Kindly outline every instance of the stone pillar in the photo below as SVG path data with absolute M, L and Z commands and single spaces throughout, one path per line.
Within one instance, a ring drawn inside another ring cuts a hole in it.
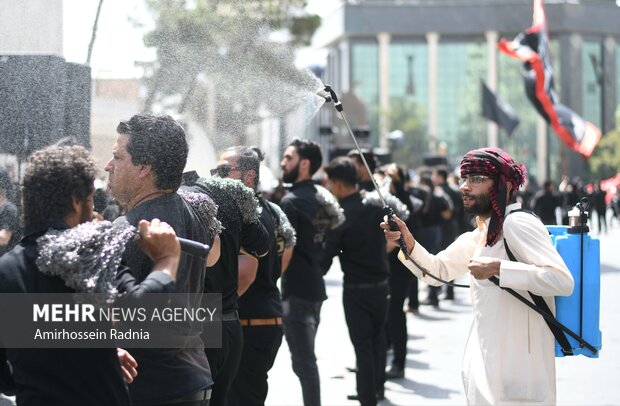
M 560 96 L 561 102 L 570 108 L 576 113 L 581 116 L 583 115 L 583 97 L 582 93 L 583 69 L 582 57 L 583 49 L 583 40 L 580 34 L 575 33 L 560 36 L 561 79 Z M 570 177 L 581 176 L 585 173 L 586 167 L 586 161 L 580 154 L 568 148 L 561 142 L 566 153 L 563 156 L 565 160 L 562 164 L 562 174 Z
M 548 177 L 548 160 L 547 123 L 545 119 L 538 114 L 537 113 L 536 120 L 536 155 L 537 179 L 540 187 Z
M 388 135 L 390 130 L 389 119 L 389 72 L 390 68 L 389 53 L 390 41 L 391 37 L 389 33 L 382 32 L 377 34 L 378 46 L 379 80 L 379 106 L 380 110 L 379 115 L 379 146 L 382 148 L 388 148 Z
M 487 85 L 491 91 L 497 94 L 497 53 L 498 31 L 486 31 L 485 34 L 487 45 L 487 74 L 486 81 Z M 494 121 L 487 120 L 487 146 L 492 147 L 498 147 L 498 126 Z
M 607 36 L 603 41 L 602 76 L 602 126 L 601 130 L 603 134 L 610 131 L 616 127 L 615 112 L 619 99 L 616 93 L 617 85 L 616 68 L 616 46 L 617 42 L 613 36 Z
M 428 125 L 429 151 L 433 153 L 437 152 L 437 146 L 438 142 L 437 137 L 438 128 L 437 124 L 438 120 L 437 107 L 437 90 L 438 68 L 438 44 L 440 36 L 437 32 L 433 32 L 426 33 L 428 54 Z

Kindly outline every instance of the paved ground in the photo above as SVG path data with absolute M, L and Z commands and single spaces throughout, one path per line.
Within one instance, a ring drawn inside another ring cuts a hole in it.
M 438 310 L 424 306 L 418 316 L 408 315 L 410 337 L 405 379 L 386 383 L 386 399 L 380 405 L 462 405 L 466 403 L 461 383 L 460 370 L 462 355 L 471 322 L 471 308 L 467 289 L 457 289 L 455 302 L 442 301 Z M 603 347 L 600 358 L 592 359 L 581 356 L 556 359 L 558 405 L 620 405 L 620 327 L 618 322 L 620 311 L 620 230 L 617 225 L 609 234 L 601 236 L 601 329 L 603 333 Z M 347 400 L 345 395 L 355 393 L 355 376 L 345 369 L 355 365 L 354 353 L 348 337 L 341 302 L 341 273 L 337 261 L 326 277 L 329 298 L 324 305 L 317 340 L 317 353 L 322 385 L 323 406 L 356 405 L 360 403 Z M 294 406 L 303 405 L 299 381 L 291 370 L 289 350 L 284 342 L 269 378 L 270 390 L 266 405 L 273 406 Z

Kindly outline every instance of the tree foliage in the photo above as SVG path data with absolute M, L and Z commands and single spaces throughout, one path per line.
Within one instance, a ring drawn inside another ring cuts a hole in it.
M 604 134 L 588 162 L 591 173 L 595 179 L 605 179 L 616 175 L 620 170 L 620 105 L 616 111 L 616 129 Z
M 423 159 L 428 150 L 428 142 L 425 138 L 424 128 L 420 118 L 424 113 L 420 110 L 420 106 L 413 101 L 405 97 L 397 97 L 390 100 L 390 109 L 388 113 L 390 121 L 390 128 L 394 130 L 399 130 L 404 133 L 403 142 L 398 148 L 394 148 L 393 153 L 393 158 L 395 162 L 406 165 L 409 167 L 416 167 L 422 165 Z
M 207 128 L 207 121 L 216 118 L 214 125 L 218 140 L 223 142 L 219 147 L 242 141 L 247 126 L 259 120 L 259 111 L 266 110 L 277 116 L 283 114 L 294 101 L 286 99 L 287 95 L 296 94 L 293 90 L 312 89 L 315 85 L 313 76 L 295 69 L 291 45 L 305 45 L 320 23 L 318 17 L 304 13 L 305 0 L 146 0 L 155 18 L 155 28 L 145 36 L 145 45 L 156 48 L 157 58 L 148 75 L 145 109 L 150 111 L 156 106 L 188 115 Z M 279 32 L 280 40 L 274 40 L 274 32 Z

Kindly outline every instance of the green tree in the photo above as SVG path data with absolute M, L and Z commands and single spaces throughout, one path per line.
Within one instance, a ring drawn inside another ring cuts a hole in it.
M 616 128 L 608 133 L 604 134 L 597 146 L 595 151 L 588 161 L 590 171 L 594 179 L 605 179 L 613 176 L 620 171 L 620 104 L 616 111 Z
M 311 74 L 294 68 L 292 46 L 307 44 L 320 22 L 320 17 L 304 13 L 305 0 L 146 0 L 155 20 L 155 28 L 145 36 L 145 45 L 156 48 L 157 59 L 147 70 L 147 96 L 145 102 L 145 111 L 159 109 L 181 112 L 216 133 L 209 135 L 219 148 L 242 141 L 248 125 L 260 121 L 259 110 L 266 110 L 277 116 L 283 116 L 297 102 L 291 98 L 318 88 L 316 80 Z M 283 39 L 275 40 L 274 35 L 277 31 Z
M 421 118 L 424 114 L 420 106 L 412 100 L 405 97 L 395 97 L 390 100 L 390 109 L 388 113 L 390 121 L 390 128 L 393 130 L 401 130 L 404 134 L 402 144 L 393 149 L 393 158 L 394 162 L 405 165 L 412 168 L 422 165 L 424 156 L 428 150 L 428 142 L 425 138 L 425 132 Z

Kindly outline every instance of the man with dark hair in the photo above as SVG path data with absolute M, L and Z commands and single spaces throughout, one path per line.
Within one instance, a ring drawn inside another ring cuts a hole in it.
M 321 165 L 322 157 L 320 146 L 313 141 L 295 139 L 286 148 L 281 163 L 283 183 L 292 184 L 290 190 L 282 199 L 280 205 L 297 233 L 297 241 L 290 263 L 282 276 L 282 296 L 284 331 L 291 353 L 294 373 L 300 378 L 305 406 L 317 406 L 321 404 L 320 393 L 320 381 L 314 348 L 322 303 L 326 299 L 326 295 L 322 269 L 319 261 L 322 251 L 322 244 L 329 228 L 337 226 L 343 219 L 336 219 L 340 212 L 335 198 L 328 191 L 312 182 L 312 177 Z
M 356 149 L 352 149 L 348 154 L 349 157 L 355 165 L 358 185 L 361 190 L 370 191 L 374 190 L 374 185 L 370 177 L 371 175 L 362 160 L 360 152 Z M 377 162 L 373 151 L 368 149 L 362 149 L 362 153 L 367 163 L 371 173 L 374 173 L 377 166 Z
M 207 262 L 202 258 L 182 252 L 177 278 L 176 293 L 187 294 L 187 305 L 195 307 L 200 304 L 205 280 L 205 267 L 219 257 L 219 238 L 204 226 L 203 221 L 186 200 L 176 193 L 181 183 L 183 169 L 186 164 L 188 149 L 184 131 L 180 124 L 170 117 L 139 114 L 117 125 L 118 136 L 113 149 L 113 156 L 104 169 L 110 174 L 108 183 L 112 196 L 127 210 L 126 219 L 132 225 L 136 225 L 140 220 L 158 218 L 171 225 L 179 236 L 213 246 Z M 210 388 L 213 382 L 204 349 L 192 344 L 192 348 L 174 349 L 136 349 L 132 352 L 141 367 L 141 373 L 129 388 L 133 405 L 174 404 L 181 402 L 193 405 L 206 405 L 210 396 Z M 143 254 L 130 241 L 124 255 L 125 260 L 138 280 L 143 279 L 151 266 L 151 260 Z M 197 323 L 190 325 L 190 336 L 201 343 L 202 326 Z
M 371 204 L 363 199 L 356 185 L 357 179 L 355 167 L 349 158 L 340 157 L 333 160 L 324 169 L 328 177 L 327 186 L 337 199 L 344 210 L 346 220 L 340 227 L 328 233 L 321 262 L 324 272 L 328 271 L 334 256 L 339 256 L 343 274 L 343 305 L 350 338 L 355 350 L 357 370 L 356 374 L 357 394 L 349 396 L 349 400 L 359 400 L 363 406 L 375 406 L 378 398 L 383 398 L 385 375 L 385 326 L 388 302 L 388 279 L 389 275 L 385 237 L 376 224 L 384 217 L 382 207 Z
M 239 369 L 229 395 L 229 406 L 259 406 L 264 404 L 268 391 L 268 373 L 273 364 L 282 341 L 283 332 L 282 325 L 282 307 L 277 281 L 281 275 L 283 256 L 292 254 L 294 242 L 294 231 L 285 215 L 279 207 L 257 194 L 262 209 L 260 220 L 267 232 L 269 244 L 269 253 L 258 260 L 257 268 L 253 274 L 249 287 L 241 286 L 241 273 L 246 271 L 240 262 L 240 290 L 247 288 L 239 299 L 239 315 L 244 337 L 243 351 Z M 218 167 L 229 165 L 237 170 L 230 170 L 226 176 L 232 179 L 239 179 L 256 193 L 259 182 L 260 163 L 263 158 L 262 151 L 254 147 L 237 146 L 226 149 L 219 158 Z
M 75 293 L 60 276 L 42 272 L 36 263 L 42 254 L 38 239 L 50 230 L 67 230 L 92 219 L 96 166 L 90 154 L 82 146 L 60 147 L 53 146 L 36 152 L 30 157 L 23 182 L 23 215 L 25 227 L 24 237 L 18 245 L 0 259 L 0 293 Z M 126 352 L 112 348 L 74 349 L 31 348 L 27 349 L 0 349 L 0 392 L 10 393 L 16 392 L 18 405 L 130 405 L 129 395 L 123 376 L 130 382 L 135 375 L 136 362 Z M 169 226 L 155 219 L 151 223 L 144 221 L 139 223 L 140 239 L 139 244 L 144 253 L 155 260 L 148 276 L 139 286 L 123 266 L 118 271 L 119 284 L 127 288 L 129 295 L 147 292 L 165 292 L 174 287 L 180 251 L 174 232 Z
M 554 185 L 552 181 L 548 180 L 543 183 L 543 188 L 534 194 L 531 205 L 532 209 L 540 218 L 545 225 L 553 225 L 557 224 L 556 215 L 556 210 L 561 204 L 560 196 L 555 193 L 554 189 Z
M 556 402 L 555 384 L 554 336 L 543 318 L 499 287 L 511 288 L 522 296 L 540 295 L 553 313 L 555 309 L 553 295 L 571 295 L 574 283 L 571 274 L 551 242 L 546 228 L 538 218 L 521 210 L 519 203 L 510 203 L 525 178 L 525 167 L 499 148 L 483 148 L 467 152 L 461 163 L 461 188 L 465 210 L 477 215 L 477 229 L 463 234 L 447 248 L 435 255 L 429 254 L 413 237 L 403 222 L 394 217 L 400 231 L 392 231 L 386 222 L 381 224 L 389 242 L 397 244 L 399 237 L 403 236 L 408 252 L 399 252 L 399 258 L 419 279 L 436 286 L 441 283 L 425 275 L 422 270 L 447 281 L 452 280 L 468 272 L 473 306 L 474 318 L 463 360 L 462 376 L 468 404 L 475 405 L 519 404 L 538 405 L 550 405 Z M 498 283 L 498 288 L 489 279 Z
M 465 220 L 465 215 L 462 197 L 459 191 L 452 188 L 448 183 L 448 171 L 444 168 L 438 168 L 433 171 L 432 177 L 432 181 L 436 188 L 440 189 L 441 193 L 448 198 L 451 205 L 451 213 L 449 218 L 445 218 L 441 225 L 441 238 L 440 249 L 444 249 L 452 243 L 460 233 L 465 232 L 465 225 L 463 224 Z M 454 287 L 449 284 L 446 288 L 445 299 L 454 300 Z M 437 291 L 434 296 L 437 297 Z

